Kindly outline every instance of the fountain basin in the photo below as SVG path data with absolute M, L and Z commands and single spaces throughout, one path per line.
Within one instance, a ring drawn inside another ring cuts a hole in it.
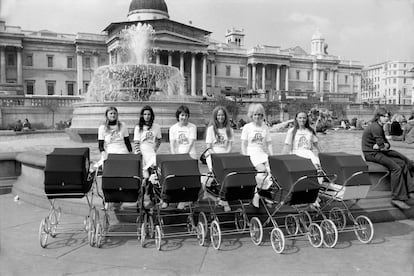
M 161 126 L 162 135 L 164 141 L 168 141 L 168 128 L 177 122 L 175 113 L 178 107 L 184 104 L 190 109 L 190 121 L 197 126 L 197 139 L 204 139 L 204 134 L 207 121 L 204 117 L 209 116 L 203 116 L 203 112 L 201 104 L 196 102 L 187 102 L 183 100 L 172 99 L 167 101 L 156 101 L 126 102 L 122 101 L 116 102 L 108 102 L 88 103 L 90 102 L 77 103 L 73 105 L 74 110 L 71 127 L 66 131 L 72 140 L 80 142 L 88 142 L 97 141 L 97 134 L 99 125 L 103 124 L 105 120 L 105 111 L 108 106 L 115 106 L 118 110 L 119 116 L 119 120 L 125 123 L 129 130 L 131 140 L 132 142 L 134 128 L 138 123 L 142 107 L 148 105 L 153 108 L 155 115 L 155 122 Z

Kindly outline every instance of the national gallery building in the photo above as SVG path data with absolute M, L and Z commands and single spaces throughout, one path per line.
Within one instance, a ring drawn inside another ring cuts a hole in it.
M 270 100 L 296 98 L 340 102 L 358 102 L 361 89 L 361 79 L 362 65 L 356 61 L 343 60 L 338 57 L 327 53 L 327 43 L 318 31 L 310 39 L 310 54 L 299 46 L 286 49 L 277 46 L 260 45 L 249 49 L 244 47 L 245 34 L 243 30 L 234 28 L 227 30 L 224 43 L 211 40 L 209 31 L 190 25 L 170 20 L 167 6 L 164 0 L 131 0 L 126 21 L 111 23 L 99 34 L 79 33 L 75 34 L 57 33 L 46 30 L 32 31 L 23 30 L 17 26 L 9 26 L 0 19 L 0 95 L 49 95 L 76 96 L 85 94 L 91 81 L 95 69 L 103 65 L 123 63 L 119 48 L 120 31 L 139 22 L 151 25 L 155 31 L 154 50 L 151 59 L 151 63 L 170 65 L 179 69 L 185 80 L 183 93 L 187 95 L 205 97 L 216 95 L 251 96 Z

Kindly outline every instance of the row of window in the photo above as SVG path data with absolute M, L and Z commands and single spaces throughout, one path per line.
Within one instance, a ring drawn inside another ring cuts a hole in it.
M 66 59 L 66 68 L 70 69 L 75 67 L 74 58 L 75 57 L 69 56 Z M 54 56 L 52 55 L 48 55 L 46 56 L 47 60 L 47 67 L 49 68 L 53 68 L 54 66 Z M 27 56 L 26 54 L 25 65 L 26 66 L 33 66 L 33 56 L 32 54 L 28 54 Z M 84 60 L 84 67 L 87 68 L 91 68 L 91 61 L 90 57 L 85 57 Z
M 56 93 L 56 81 L 50 80 L 46 80 L 45 82 L 46 92 L 47 90 L 47 95 L 59 95 L 57 94 Z M 34 95 L 35 93 L 35 81 L 31 80 L 27 80 L 26 83 L 26 94 L 29 95 Z M 76 82 L 68 81 L 66 83 L 66 91 L 65 95 L 73 96 L 74 95 L 75 83 Z M 89 84 L 89 82 L 84 82 L 84 91 L 87 91 Z M 63 95 L 63 91 L 60 91 L 60 95 Z

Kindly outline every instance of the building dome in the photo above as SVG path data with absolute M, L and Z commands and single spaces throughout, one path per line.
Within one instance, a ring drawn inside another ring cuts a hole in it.
M 133 21 L 145 20 L 162 19 L 169 19 L 168 9 L 166 4 L 164 0 L 132 0 L 130 4 L 128 15 L 128 20 Z

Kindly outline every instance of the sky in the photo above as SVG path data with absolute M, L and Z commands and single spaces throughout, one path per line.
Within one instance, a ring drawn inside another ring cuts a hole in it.
M 328 53 L 349 60 L 361 61 L 365 66 L 390 60 L 409 61 L 414 62 L 414 0 L 166 0 L 171 20 L 195 26 L 212 32 L 211 38 L 224 42 L 225 31 L 233 27 L 245 30 L 245 44 L 247 48 L 257 45 L 279 46 L 283 49 L 298 46 L 302 47 L 305 51 L 310 52 L 310 41 L 313 34 L 319 29 L 328 45 Z M 126 21 L 130 0 L 0 0 L 0 18 L 6 21 L 6 25 L 19 26 L 24 30 L 46 30 L 74 34 L 78 32 L 99 33 L 112 22 Z

